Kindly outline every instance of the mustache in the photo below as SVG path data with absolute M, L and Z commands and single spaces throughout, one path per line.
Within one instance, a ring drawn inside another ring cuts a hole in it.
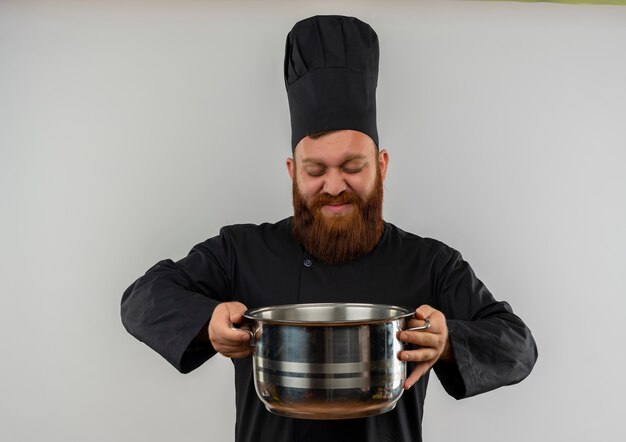
M 326 205 L 356 204 L 359 204 L 361 201 L 360 197 L 353 192 L 349 191 L 344 191 L 339 194 L 335 196 L 325 193 L 319 195 L 313 200 L 311 204 L 311 208 L 318 209 Z

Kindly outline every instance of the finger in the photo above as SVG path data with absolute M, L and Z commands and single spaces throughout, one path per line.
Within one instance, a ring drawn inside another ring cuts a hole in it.
M 240 323 L 243 319 L 243 315 L 247 309 L 245 305 L 239 302 L 232 302 L 225 305 L 228 311 L 230 321 L 235 324 Z
M 252 347 L 248 345 L 216 345 L 218 346 L 214 346 L 215 350 L 216 350 L 221 353 L 227 353 L 244 352 L 252 349 L 254 347 Z
M 246 343 L 244 344 L 239 344 L 219 343 L 215 343 L 213 346 L 215 350 L 222 353 L 227 352 L 238 352 L 250 349 L 252 347 Z
M 231 355 L 247 355 L 252 353 L 253 348 L 249 346 L 240 346 L 214 345 L 214 349 L 218 352 L 225 356 L 232 357 Z
M 430 363 L 422 363 L 416 364 L 416 367 L 405 381 L 404 385 L 404 389 L 407 390 L 411 388 L 430 368 Z
M 212 343 L 227 343 L 234 344 L 248 341 L 250 339 L 250 335 L 247 331 L 234 328 L 227 318 L 225 320 L 213 318 L 209 325 L 209 337 Z
M 223 346 L 236 347 L 245 348 L 250 346 L 250 337 L 251 336 L 247 335 L 245 340 L 236 340 L 226 339 L 222 337 L 217 337 L 211 341 L 214 345 Z
M 415 317 L 410 319 L 407 324 L 407 329 L 413 327 L 423 326 L 427 318 L 430 323 L 430 327 L 426 330 L 431 333 L 445 333 L 447 330 L 447 324 L 445 316 L 439 310 L 435 310 L 428 306 L 422 306 L 416 310 Z M 429 316 L 421 318 L 417 316 L 423 316 L 427 314 Z
M 229 327 L 216 327 L 215 329 L 210 331 L 211 341 L 212 343 L 220 345 L 229 345 L 236 346 L 249 341 L 251 337 L 249 333 L 240 330 L 232 329 Z
M 217 306 L 213 313 L 212 320 L 214 319 L 222 323 L 228 322 L 231 323 L 236 323 L 240 322 L 243 318 L 243 314 L 248 309 L 245 305 L 239 302 L 225 302 Z
M 230 312 L 230 322 L 233 324 L 238 324 L 242 322 L 244 318 L 242 312 Z
M 435 347 L 439 346 L 441 341 L 441 337 L 439 334 L 429 333 L 421 331 L 405 331 L 399 333 L 398 338 L 401 342 L 417 345 L 424 347 Z
M 252 349 L 248 349 L 244 351 L 225 352 L 221 352 L 219 353 L 226 357 L 235 359 L 242 358 L 249 356 L 252 354 Z
M 423 320 L 423 319 L 430 318 L 433 313 L 438 311 L 429 305 L 425 304 L 417 308 L 415 312 L 415 318 Z
M 438 356 L 438 351 L 434 348 L 425 347 L 420 349 L 412 350 L 407 350 L 400 352 L 399 356 L 400 360 L 407 362 L 423 362 L 430 361 L 434 363 Z

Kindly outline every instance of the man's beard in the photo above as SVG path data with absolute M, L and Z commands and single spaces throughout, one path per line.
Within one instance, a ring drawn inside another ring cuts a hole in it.
M 370 252 L 376 246 L 383 232 L 384 224 L 382 216 L 383 188 L 380 170 L 378 170 L 374 187 L 365 202 L 358 195 L 350 191 L 345 191 L 334 197 L 326 193 L 318 195 L 312 202 L 309 208 L 299 191 L 295 177 L 293 181 L 293 203 L 294 207 L 293 228 L 292 232 L 295 239 L 302 244 L 306 251 L 319 261 L 330 264 L 339 264 L 351 261 Z M 323 216 L 322 207 L 328 204 L 343 204 L 348 202 L 353 206 L 350 212 L 340 215 Z

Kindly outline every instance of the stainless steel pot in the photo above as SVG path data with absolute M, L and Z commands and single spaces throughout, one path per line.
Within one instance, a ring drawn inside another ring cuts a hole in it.
M 344 419 L 377 415 L 393 409 L 401 396 L 406 375 L 406 363 L 398 359 L 398 353 L 404 349 L 404 344 L 397 339 L 397 332 L 406 329 L 406 324 L 414 312 L 407 308 L 385 305 L 348 303 L 325 303 L 321 304 L 298 304 L 249 309 L 244 315 L 254 348 L 253 363 L 255 387 L 259 397 L 269 411 L 284 416 L 309 419 Z M 430 325 L 428 321 L 423 325 L 409 330 L 426 330 Z

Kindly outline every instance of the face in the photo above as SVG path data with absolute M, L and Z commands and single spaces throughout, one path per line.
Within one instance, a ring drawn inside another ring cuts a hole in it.
M 287 161 L 288 170 L 293 181 L 293 202 L 294 206 L 293 231 L 294 238 L 312 255 L 322 262 L 338 264 L 353 260 L 371 251 L 378 242 L 384 228 L 382 216 L 382 201 L 383 197 L 382 182 L 387 166 L 388 159 L 386 151 L 378 152 L 372 140 L 360 132 L 342 131 L 328 134 L 316 139 L 307 138 L 298 145 L 295 152 L 296 157 Z
M 363 202 L 367 200 L 375 185 L 377 177 L 377 164 L 380 169 L 381 180 L 385 179 L 388 161 L 388 155 L 385 150 L 377 151 L 373 141 L 370 137 L 360 132 L 351 130 L 333 131 L 316 139 L 307 137 L 300 141 L 295 150 L 294 157 L 287 160 L 287 165 L 290 176 L 295 182 L 303 199 L 309 206 L 319 195 L 339 196 L 343 192 L 356 194 Z M 348 214 L 355 209 L 353 204 L 328 203 L 321 206 L 321 214 L 326 217 L 339 217 Z

